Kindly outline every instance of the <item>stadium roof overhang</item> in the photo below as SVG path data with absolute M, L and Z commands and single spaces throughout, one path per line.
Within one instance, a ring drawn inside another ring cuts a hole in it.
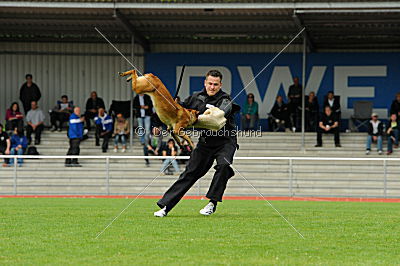
M 167 43 L 248 44 L 258 43 L 265 44 L 279 44 L 286 43 L 298 33 L 301 28 L 306 27 L 304 34 L 310 50 L 327 49 L 347 49 L 351 48 L 362 49 L 400 49 L 400 2 L 376 1 L 350 2 L 338 0 L 334 1 L 268 1 L 248 3 L 248 1 L 235 1 L 212 3 L 197 0 L 168 3 L 163 1 L 145 0 L 132 2 L 104 0 L 100 1 L 76 1 L 72 2 L 58 1 L 0 1 L 0 41 L 99 42 L 102 38 L 93 27 L 97 27 L 114 42 L 131 42 L 131 37 L 147 51 L 151 51 L 151 45 Z M 301 37 L 295 42 L 302 43 Z

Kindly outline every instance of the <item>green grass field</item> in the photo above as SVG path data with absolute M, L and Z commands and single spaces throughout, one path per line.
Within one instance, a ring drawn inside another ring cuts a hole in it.
M 307 202 L 293 202 L 275 201 L 271 203 L 283 213 L 305 237 L 304 240 L 291 228 L 264 201 L 226 201 L 219 205 L 217 213 L 209 217 L 203 217 L 197 212 L 207 201 L 193 200 L 183 200 L 166 218 L 154 218 L 151 213 L 156 209 L 155 200 L 147 199 L 138 199 L 130 207 L 98 240 L 94 237 L 133 199 L 20 199 L 0 198 L 0 264 L 211 264 L 348 264 L 398 264 L 400 260 L 400 205 L 395 203 Z

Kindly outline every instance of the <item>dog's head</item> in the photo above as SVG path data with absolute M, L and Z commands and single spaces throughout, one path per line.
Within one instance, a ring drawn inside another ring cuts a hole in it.
M 156 80 L 154 75 L 152 74 L 146 74 L 143 76 L 138 77 L 136 70 L 130 70 L 130 71 L 119 73 L 120 77 L 129 75 L 128 79 L 127 77 L 127 82 L 132 81 L 132 90 L 133 90 L 138 94 L 140 94 L 152 92 L 156 90 L 154 86 L 157 86 L 157 80 Z
M 200 112 L 196 110 L 190 109 L 188 109 L 190 118 L 189 124 L 192 125 L 197 122 L 198 118 Z

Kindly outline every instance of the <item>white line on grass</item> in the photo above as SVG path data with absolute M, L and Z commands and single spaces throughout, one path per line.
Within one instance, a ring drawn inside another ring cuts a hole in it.
M 140 72 L 138 68 L 125 57 L 122 52 L 120 52 L 102 32 L 96 27 L 94 27 L 97 32 L 115 49 L 132 67 L 142 76 L 146 79 L 146 80 L 168 103 L 176 109 L 178 109 L 175 105 L 170 102 L 147 78 Z
M 259 195 L 263 198 L 263 200 L 267 202 L 271 208 L 275 210 L 294 230 L 296 232 L 304 239 L 306 238 L 289 222 L 270 202 L 245 178 L 226 158 L 224 158 L 227 163 L 245 180 Z
M 115 221 L 128 209 L 131 205 L 153 182 L 160 176 L 163 171 L 160 171 L 160 173 L 144 188 L 129 204 L 116 216 L 115 217 L 101 232 L 99 232 L 95 238 L 96 239 L 104 233 L 114 222 Z M 176 158 L 175 158 L 163 169 L 167 169 L 172 163 Z
M 305 30 L 305 27 L 303 27 L 297 35 L 292 38 L 290 42 L 283 47 L 278 54 L 273 57 L 258 73 L 240 92 L 231 100 L 230 104 L 247 88 L 268 66 L 282 53 L 295 39 Z M 224 111 L 226 107 L 230 105 L 227 105 L 224 109 Z M 303 82 L 304 84 L 304 81 Z

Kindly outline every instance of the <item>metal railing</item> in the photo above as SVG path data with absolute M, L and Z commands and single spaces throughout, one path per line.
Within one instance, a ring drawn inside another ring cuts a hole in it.
M 400 158 L 377 157 L 361 158 L 315 157 L 235 157 L 234 161 L 241 166 L 235 166 L 244 175 L 248 174 L 253 176 L 248 180 L 261 183 L 259 186 L 264 188 L 266 194 L 268 190 L 281 189 L 278 194 L 283 196 L 296 196 L 302 193 L 305 188 L 311 189 L 330 190 L 346 189 L 361 190 L 378 190 L 383 192 L 373 195 L 375 197 L 400 197 L 400 165 L 395 164 L 389 165 L 392 162 L 399 162 Z M 22 171 L 29 171 L 30 179 L 40 178 L 40 165 L 34 168 L 37 172 L 31 172 L 32 168 L 18 167 L 18 159 L 56 159 L 77 158 L 81 160 L 94 160 L 94 163 L 104 165 L 104 177 L 95 177 L 98 179 L 104 178 L 102 185 L 97 185 L 100 189 L 95 194 L 111 195 L 120 194 L 117 188 L 111 191 L 112 186 L 111 181 L 115 181 L 115 178 L 111 178 L 112 171 L 125 171 L 121 166 L 126 162 L 115 162 L 116 168 L 110 169 L 111 160 L 166 159 L 166 158 L 177 159 L 188 159 L 190 156 L 113 156 L 109 155 L 91 156 L 84 155 L 78 156 L 49 156 L 39 155 L 35 156 L 25 155 L 0 155 L 0 159 L 6 158 L 15 160 L 12 166 L 12 194 L 17 195 L 25 193 L 19 193 L 18 177 L 18 173 Z M 348 181 L 357 183 L 359 187 L 338 187 L 334 185 L 328 186 L 326 184 L 335 182 L 340 183 Z M 377 176 L 367 180 L 359 177 L 355 178 L 348 178 L 335 179 L 335 175 L 368 175 Z M 322 171 L 323 167 L 332 167 L 337 169 L 328 173 L 332 175 L 332 179 L 328 178 L 322 178 L 327 173 Z M 57 162 L 57 168 L 50 168 L 64 173 L 72 168 L 65 168 L 63 163 Z M 196 194 L 201 195 L 203 190 L 209 186 L 201 185 L 201 178 L 197 183 Z M 330 193 L 319 192 L 321 194 L 309 195 L 305 196 L 343 196 Z M 270 181 L 274 180 L 278 183 L 283 183 L 283 185 L 265 185 L 262 181 Z M 356 166 L 363 168 L 367 166 L 371 166 L 373 170 L 368 170 L 362 171 L 352 169 Z M 313 175 L 322 176 L 319 178 L 297 177 L 297 175 Z M 0 182 L 5 177 L 1 173 L 10 173 L 11 169 L 7 171 L 2 171 L 4 168 L 0 171 Z M 280 175 L 284 174 L 282 178 L 275 178 L 269 179 L 268 175 L 270 176 L 275 174 Z M 283 160 L 274 166 L 280 170 L 271 170 L 273 164 L 268 164 Z M 366 164 L 356 165 L 356 162 L 366 162 L 373 163 L 373 166 Z M 130 178 L 131 182 L 140 179 L 140 172 L 136 177 Z M 299 182 L 307 183 L 314 182 L 314 185 L 299 185 Z M 369 186 L 368 183 L 382 183 L 378 186 Z M 261 168 L 262 172 L 255 172 L 251 169 L 257 168 Z M 86 161 L 82 169 L 85 174 L 85 166 L 91 165 Z M 160 173 L 153 169 L 151 173 L 155 176 Z M 241 161 L 253 161 L 256 163 L 246 163 L 240 164 Z M 139 171 L 145 169 L 145 166 L 136 170 L 130 170 L 133 172 Z M 172 182 L 177 178 L 174 176 L 167 179 Z M 103 168 L 94 168 L 95 171 L 102 172 Z M 388 189 L 396 192 L 388 195 Z M 371 195 L 365 194 L 362 197 L 370 197 Z M 240 189 L 240 185 L 238 183 L 235 188 Z M 125 181 L 122 176 L 118 181 Z M 9 193 L 0 192 L 0 194 L 11 194 Z M 389 172 L 389 168 L 396 168 Z M 348 194 L 347 196 L 360 196 Z M 300 168 L 306 166 L 306 170 Z M 389 188 L 389 182 L 393 186 Z M 317 162 L 320 162 L 319 169 Z M 235 182 L 239 182 L 237 177 Z M 160 189 L 161 194 L 164 189 Z M 50 183 L 51 178 L 47 179 Z M 89 194 L 94 192 L 84 193 Z M 339 170 L 343 168 L 346 170 Z

